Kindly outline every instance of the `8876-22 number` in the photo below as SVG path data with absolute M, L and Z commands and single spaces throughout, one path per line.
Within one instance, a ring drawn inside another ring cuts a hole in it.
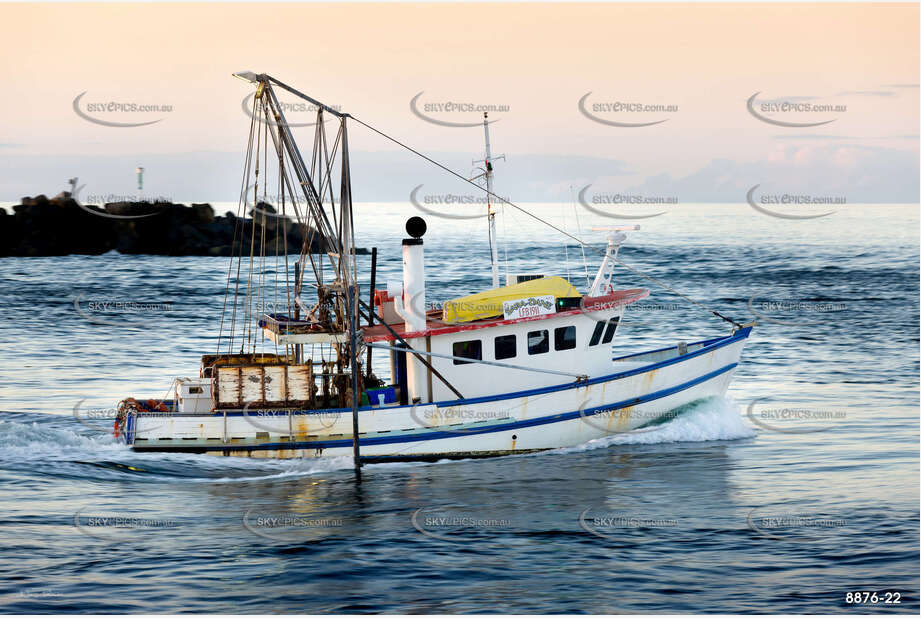
M 901 594 L 898 592 L 876 592 L 860 591 L 858 592 L 848 592 L 845 596 L 845 600 L 847 604 L 901 604 Z

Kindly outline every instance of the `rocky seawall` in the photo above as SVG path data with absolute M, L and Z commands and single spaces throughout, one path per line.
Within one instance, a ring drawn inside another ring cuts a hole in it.
M 259 254 L 264 240 L 267 254 L 274 255 L 276 245 L 282 253 L 286 240 L 289 253 L 298 254 L 304 241 L 303 229 L 290 219 L 273 215 L 274 207 L 260 202 L 247 218 L 240 219 L 230 212 L 218 217 L 209 203 L 194 203 L 189 206 L 164 202 L 116 202 L 97 206 L 80 204 L 66 192 L 50 199 L 43 195 L 23 198 L 10 214 L 0 208 L 0 256 L 54 256 L 74 254 L 96 255 L 114 250 L 124 254 L 145 254 L 179 256 L 196 255 L 227 256 L 250 253 L 253 238 Z M 323 248 L 314 235 L 310 252 L 319 252 Z

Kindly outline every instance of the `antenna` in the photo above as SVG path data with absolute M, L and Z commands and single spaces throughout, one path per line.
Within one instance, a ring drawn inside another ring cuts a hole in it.
M 489 243 L 490 247 L 493 288 L 499 288 L 498 252 L 496 238 L 495 212 L 492 206 L 493 184 L 493 161 L 501 159 L 505 161 L 505 154 L 492 157 L 489 134 L 488 112 L 484 112 L 484 118 L 483 122 L 485 138 L 485 160 L 474 160 L 473 164 L 483 163 L 483 172 L 470 180 L 474 180 L 485 177 L 486 182 Z

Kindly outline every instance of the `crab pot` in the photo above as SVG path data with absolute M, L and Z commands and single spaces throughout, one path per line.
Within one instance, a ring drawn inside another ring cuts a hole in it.
M 312 364 L 289 364 L 269 355 L 264 358 L 254 354 L 252 360 L 242 355 L 216 359 L 211 368 L 214 384 L 214 408 L 220 409 L 299 407 L 310 408 L 314 407 L 316 390 Z

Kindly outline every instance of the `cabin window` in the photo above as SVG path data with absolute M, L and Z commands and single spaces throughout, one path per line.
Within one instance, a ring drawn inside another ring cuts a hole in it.
M 533 331 L 528 333 L 528 353 L 531 355 L 541 354 L 549 351 L 549 330 L 540 330 L 538 331 Z
M 453 356 L 478 360 L 482 360 L 482 342 L 478 340 L 455 342 L 453 345 Z M 470 361 L 466 361 L 455 359 L 453 361 L 454 365 L 470 364 Z
M 498 360 L 506 359 L 515 357 L 517 353 L 516 346 L 516 335 L 506 335 L 504 336 L 499 336 L 495 338 L 495 359 Z
M 590 339 L 589 346 L 594 346 L 598 344 L 600 340 L 606 324 L 606 321 L 602 321 L 596 323 L 595 327 Z
M 554 346 L 556 351 L 574 349 L 576 346 L 576 326 L 557 327 L 554 331 Z
M 609 320 L 602 341 L 603 345 L 604 344 L 610 343 L 613 338 L 619 322 L 619 316 L 615 316 Z

